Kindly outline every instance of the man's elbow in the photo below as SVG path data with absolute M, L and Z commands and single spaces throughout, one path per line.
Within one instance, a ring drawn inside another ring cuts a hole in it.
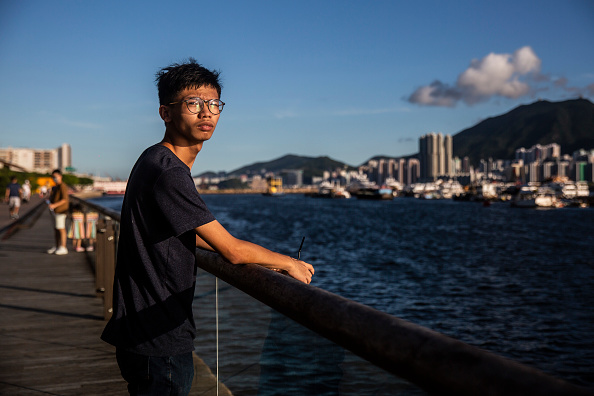
M 234 238 L 230 238 L 222 243 L 213 245 L 213 247 L 225 260 L 234 265 L 239 264 L 244 264 L 249 263 L 250 252 L 244 241 Z
M 241 264 L 245 264 L 249 262 L 249 260 L 247 256 L 246 251 L 241 245 L 241 242 L 232 246 L 228 246 L 225 250 L 219 253 L 229 262 L 234 265 Z
M 234 253 L 226 252 L 228 253 L 223 254 L 223 257 L 230 263 L 235 265 L 240 264 L 244 264 L 245 262 L 242 257 L 241 255 Z

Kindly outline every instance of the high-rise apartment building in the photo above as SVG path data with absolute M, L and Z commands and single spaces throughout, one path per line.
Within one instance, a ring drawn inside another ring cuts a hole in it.
M 407 171 L 406 173 L 407 177 L 405 185 L 406 184 L 410 184 L 415 183 L 419 180 L 421 174 L 421 170 L 420 162 L 419 160 L 414 158 L 410 158 L 407 163 Z
M 453 152 L 453 139 L 451 135 L 445 135 L 444 140 L 444 174 L 448 176 L 453 176 L 455 173 L 454 169 Z
M 419 156 L 421 171 L 421 178 L 427 180 L 434 180 L 441 176 L 453 176 L 453 139 L 449 134 L 444 137 L 442 133 L 435 133 L 433 132 L 426 135 L 421 136 L 419 140 Z
M 10 166 L 30 172 L 49 173 L 55 169 L 59 169 L 65 171 L 72 166 L 71 151 L 71 145 L 64 143 L 59 148 L 51 149 L 11 148 L 13 147 L 4 148 L 0 148 L 0 164 Z

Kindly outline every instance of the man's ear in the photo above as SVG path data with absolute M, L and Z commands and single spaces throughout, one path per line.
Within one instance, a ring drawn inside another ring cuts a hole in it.
M 160 116 L 165 123 L 166 121 L 166 123 L 171 121 L 171 114 L 170 109 L 168 106 L 162 105 L 159 108 L 159 112 Z

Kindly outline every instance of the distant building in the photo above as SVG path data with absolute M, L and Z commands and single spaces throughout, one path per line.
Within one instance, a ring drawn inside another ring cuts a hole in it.
M 522 159 L 526 163 L 530 163 L 538 161 L 543 161 L 549 159 L 553 159 L 561 157 L 561 149 L 560 145 L 555 143 L 550 143 L 552 144 L 544 145 L 537 144 L 528 149 L 521 147 L 515 151 L 515 159 Z
M 453 154 L 453 139 L 451 135 L 446 135 L 444 139 L 444 146 L 443 167 L 444 175 L 451 176 L 455 175 L 454 167 Z
M 29 172 L 45 173 L 49 173 L 55 169 L 59 169 L 64 172 L 68 171 L 72 166 L 72 162 L 71 145 L 64 143 L 59 148 L 53 149 L 11 148 L 13 147 L 4 148 L 0 148 L 0 166 L 11 166 L 18 169 Z
M 421 179 L 428 180 L 434 180 L 442 176 L 454 176 L 453 149 L 453 138 L 449 135 L 444 136 L 442 133 L 435 133 L 433 132 L 426 135 L 421 136 L 419 140 L 419 154 Z
M 415 183 L 420 179 L 421 171 L 421 167 L 420 162 L 417 158 L 412 158 L 408 160 L 407 167 L 407 179 L 405 184 L 410 184 Z
M 283 182 L 283 184 L 288 187 L 301 187 L 303 184 L 303 170 L 283 170 L 280 172 Z
M 492 180 L 497 179 L 522 183 L 532 183 L 536 184 L 554 180 L 567 180 L 594 182 L 594 150 L 587 150 L 581 149 L 576 151 L 571 155 L 561 153 L 561 145 L 554 143 L 544 145 L 537 144 L 527 149 L 522 147 L 515 150 L 515 160 L 511 162 L 502 160 L 481 160 L 480 171 L 485 178 Z

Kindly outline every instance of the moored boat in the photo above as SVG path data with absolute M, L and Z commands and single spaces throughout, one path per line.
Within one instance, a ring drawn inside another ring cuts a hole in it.
M 550 188 L 546 187 L 542 187 L 537 190 L 534 198 L 534 202 L 536 207 L 558 207 L 560 203 L 558 201 L 554 190 Z
M 355 193 L 355 197 L 359 199 L 380 200 L 391 200 L 394 198 L 393 191 L 388 188 L 364 188 L 359 190 Z

